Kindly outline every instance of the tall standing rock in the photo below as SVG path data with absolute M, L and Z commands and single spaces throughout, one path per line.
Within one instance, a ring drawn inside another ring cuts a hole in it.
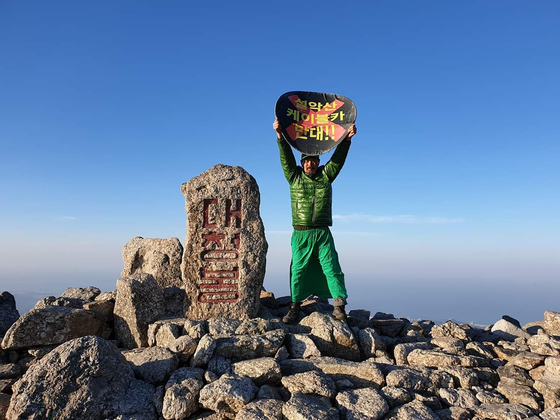
M 178 238 L 162 239 L 157 239 L 136 237 L 131 240 L 123 247 L 122 253 L 124 268 L 120 277 L 125 277 L 137 273 L 144 273 L 151 274 L 159 285 L 163 288 L 171 286 L 181 287 L 183 283 L 181 279 L 181 261 L 183 248 Z
M 186 289 L 187 299 L 185 308 L 187 318 L 200 320 L 212 317 L 220 317 L 241 319 L 255 317 L 258 311 L 260 293 L 264 278 L 268 245 L 265 238 L 264 227 L 259 213 L 260 197 L 258 186 L 254 178 L 241 167 L 233 167 L 219 164 L 182 185 L 181 190 L 186 199 L 187 227 L 186 242 L 181 269 Z

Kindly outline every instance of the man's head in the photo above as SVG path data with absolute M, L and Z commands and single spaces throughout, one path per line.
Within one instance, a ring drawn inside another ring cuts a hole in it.
M 315 156 L 302 154 L 301 160 L 301 164 L 303 168 L 305 174 L 309 176 L 314 176 L 316 172 L 319 165 L 320 160 L 318 156 Z

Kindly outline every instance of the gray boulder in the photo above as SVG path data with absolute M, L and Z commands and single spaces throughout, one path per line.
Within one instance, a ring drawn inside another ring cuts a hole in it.
M 162 289 L 166 287 L 173 286 L 182 287 L 183 283 L 181 277 L 181 262 L 183 251 L 183 247 L 178 238 L 162 239 L 157 239 L 136 237 L 131 240 L 123 247 L 122 254 L 124 267 L 120 277 L 126 277 L 138 273 L 152 274 L 156 282 Z
M 227 338 L 218 338 L 214 354 L 223 356 L 235 360 L 241 360 L 252 359 L 260 357 L 273 357 L 282 345 L 286 334 L 284 330 L 278 329 L 259 335 L 239 335 Z
M 339 393 L 336 398 L 337 405 L 342 418 L 344 419 L 367 420 L 377 420 L 383 418 L 389 410 L 389 406 L 385 399 L 380 395 L 378 391 L 372 388 L 363 388 L 361 389 L 344 391 Z
M 533 416 L 532 410 L 521 404 L 484 404 L 477 407 L 475 410 L 476 415 L 482 419 L 501 420 L 517 420 L 528 419 Z
M 273 385 L 279 383 L 281 378 L 281 373 L 279 364 L 273 357 L 264 357 L 255 359 L 242 361 L 235 363 L 231 366 L 231 371 L 235 374 L 251 378 L 256 385 L 261 385 L 268 384 Z
M 198 402 L 199 394 L 204 384 L 203 380 L 204 372 L 202 369 L 190 368 L 181 368 L 174 372 L 165 386 L 165 393 L 163 398 L 162 415 L 166 420 L 178 420 L 185 419 L 198 410 L 199 407 Z
M 153 395 L 155 391 L 151 385 L 135 380 L 133 370 L 124 357 L 113 344 L 99 337 L 89 336 L 72 340 L 56 348 L 40 360 L 32 365 L 23 377 L 13 385 L 13 395 L 7 415 L 7 419 L 44 419 L 48 418 L 67 419 L 96 420 L 104 418 L 115 418 L 120 415 L 135 415 L 154 418 Z
M 136 376 L 150 383 L 155 384 L 163 382 L 166 377 L 177 368 L 179 361 L 177 356 L 168 349 L 159 347 L 150 347 L 146 348 L 139 348 L 122 352 L 127 360 L 132 366 Z
M 162 291 L 154 279 L 150 274 L 145 274 L 137 273 L 128 277 L 120 278 L 117 282 L 117 296 L 114 311 L 114 320 L 115 332 L 120 343 L 126 348 L 148 347 L 148 337 L 147 333 L 149 325 L 165 314 L 165 302 Z
M 287 342 L 287 348 L 289 352 L 289 356 L 294 359 L 300 358 L 304 358 L 321 356 L 321 353 L 315 344 L 315 343 L 308 335 L 300 334 L 288 334 L 286 342 Z
M 198 343 L 197 347 L 190 361 L 190 367 L 198 367 L 200 368 L 206 366 L 210 360 L 213 356 L 216 346 L 216 341 L 211 335 L 207 334 L 202 337 Z
M 454 322 L 452 321 L 446 321 L 448 322 L 438 325 L 434 325 L 431 330 L 431 336 L 434 338 L 451 337 L 456 338 L 462 340 L 467 340 L 468 338 L 466 331 Z
M 310 336 L 313 340 L 320 351 L 322 355 L 342 358 L 353 361 L 360 361 L 360 352 L 352 331 L 346 323 L 338 321 L 330 315 L 317 312 L 315 312 L 301 320 L 299 324 L 311 328 Z
M 96 287 L 90 286 L 85 288 L 79 287 L 70 287 L 65 290 L 61 297 L 66 298 L 80 299 L 86 302 L 90 302 L 95 300 L 101 293 L 101 290 Z
M 544 312 L 544 323 L 543 327 L 547 334 L 554 336 L 560 336 L 560 312 L 550 311 L 549 310 Z
M 443 388 L 438 390 L 438 396 L 441 401 L 448 406 L 452 406 L 471 409 L 479 405 L 479 402 L 469 389 L 449 389 Z
M 422 403 L 418 401 L 413 401 L 402 406 L 396 408 L 390 411 L 384 419 L 385 420 L 440 420 L 433 410 L 426 406 Z
M 243 377 L 233 374 L 225 374 L 217 380 L 205 386 L 200 393 L 199 403 L 205 408 L 218 412 L 222 412 L 227 415 L 234 415 L 238 412 L 254 398 L 258 391 L 258 389 L 248 377 Z
M 14 323 L 6 333 L 2 342 L 2 348 L 7 349 L 22 349 L 39 346 L 57 345 L 78 337 L 98 334 L 102 325 L 92 312 L 81 309 L 77 309 L 61 306 L 50 306 L 42 309 L 32 310 L 21 317 Z
M 262 399 L 260 400 L 255 400 L 244 407 L 236 414 L 235 420 L 282 420 L 282 410 L 283 402 L 275 399 Z
M 505 319 L 501 319 L 492 326 L 491 332 L 499 336 L 501 339 L 513 341 L 518 337 L 529 338 L 532 336 L 517 325 Z
M 280 363 L 282 374 L 287 375 L 315 370 L 319 370 L 328 375 L 336 381 L 343 380 L 348 380 L 353 383 L 356 387 L 372 387 L 378 389 L 385 384 L 385 380 L 384 376 L 377 365 L 368 361 L 360 362 L 353 362 L 341 359 L 330 357 L 314 357 L 307 359 L 289 359 L 285 360 Z
M 11 326 L 19 317 L 19 313 L 16 308 L 16 302 L 14 296 L 5 290 L 4 292 L 0 293 L 0 338 L 4 336 L 6 332 Z
M 304 394 L 312 394 L 325 397 L 332 399 L 336 396 L 337 390 L 335 382 L 327 375 L 319 371 L 309 371 L 288 376 L 282 377 L 282 385 L 286 387 L 290 392 L 291 394 L 295 394 L 299 393 Z
M 290 420 L 337 420 L 340 418 L 338 410 L 332 406 L 328 398 L 319 396 L 299 394 L 299 393 L 292 396 L 289 401 L 284 404 L 282 408 L 282 413 L 285 419 Z

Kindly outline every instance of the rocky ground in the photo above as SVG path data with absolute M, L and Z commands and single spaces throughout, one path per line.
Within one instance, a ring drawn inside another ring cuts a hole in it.
M 101 293 L 97 288 L 70 288 L 60 297 L 47 297 L 20 318 L 10 293 L 0 294 L 0 334 L 3 338 L 0 353 L 0 419 L 169 419 L 384 419 L 388 420 L 423 419 L 540 419 L 545 420 L 560 419 L 560 312 L 546 311 L 543 320 L 521 327 L 516 320 L 507 316 L 484 330 L 449 322 L 437 325 L 430 321 L 413 322 L 380 312 L 371 317 L 368 310 L 350 311 L 347 325 L 331 317 L 332 306 L 318 300 L 305 301 L 298 325 L 284 325 L 280 318 L 288 311 L 289 299 L 262 292 L 259 318 L 245 320 L 213 318 L 206 321 L 193 321 L 180 317 L 182 297 L 180 288 L 172 287 L 156 293 L 149 275 L 135 275 L 120 283 L 115 293 Z

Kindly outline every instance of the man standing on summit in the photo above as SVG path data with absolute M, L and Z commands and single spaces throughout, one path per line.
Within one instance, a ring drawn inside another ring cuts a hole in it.
M 330 160 L 323 166 L 319 166 L 319 156 L 301 155 L 301 166 L 297 165 L 290 145 L 283 138 L 280 124 L 277 118 L 273 124 L 280 152 L 280 158 L 284 174 L 290 186 L 293 231 L 291 240 L 292 258 L 290 273 L 290 282 L 292 303 L 289 311 L 283 319 L 283 323 L 294 324 L 299 318 L 301 301 L 312 294 L 324 298 L 334 298 L 334 307 L 333 316 L 339 320 L 346 321 L 345 309 L 347 294 L 343 273 L 340 266 L 332 235 L 329 228 L 332 224 L 332 183 L 342 169 L 350 147 L 351 139 L 357 132 L 355 125 L 351 126 L 346 137 L 337 147 Z

